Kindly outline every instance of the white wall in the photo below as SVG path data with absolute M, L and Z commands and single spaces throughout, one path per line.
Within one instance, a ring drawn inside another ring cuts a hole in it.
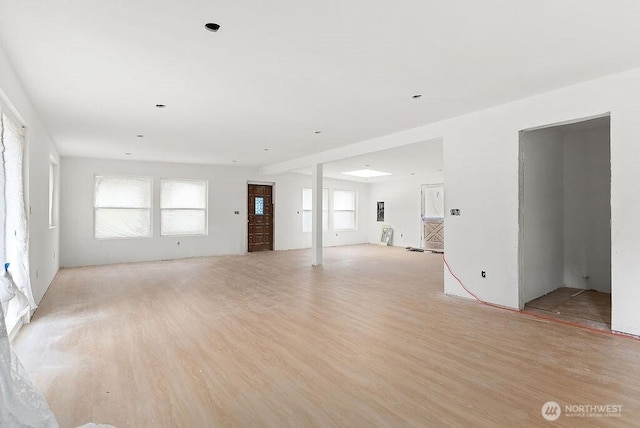
M 527 302 L 563 286 L 564 258 L 564 202 L 563 179 L 563 136 L 559 131 L 550 129 L 523 132 L 521 143 L 522 155 L 524 159 L 523 172 L 523 204 L 522 208 L 523 224 L 522 258 L 523 262 L 522 283 L 523 302 Z
M 640 287 L 636 286 L 640 273 L 640 229 L 636 226 L 640 214 L 640 200 L 637 196 L 637 183 L 640 177 L 636 164 L 640 158 L 640 100 L 631 95 L 640 91 L 640 69 L 631 71 L 569 87 L 433 125 L 423 130 L 418 138 L 423 139 L 433 133 L 444 136 L 444 157 L 446 209 L 457 207 L 464 211 L 461 217 L 447 217 L 446 250 L 451 266 L 467 285 L 483 299 L 510 307 L 518 307 L 518 134 L 520 130 L 596 116 L 611 112 L 611 203 L 612 293 L 612 329 L 640 336 Z M 445 278 L 445 292 L 452 295 L 469 296 L 447 272 Z M 485 212 L 480 195 L 483 188 L 494 188 L 492 203 L 496 212 Z M 483 266 L 487 271 L 487 279 L 482 279 L 478 273 Z
M 268 181 L 274 183 L 274 207 L 275 213 L 274 248 L 278 250 L 294 248 L 305 248 L 310 246 L 310 233 L 302 232 L 302 187 L 310 187 L 311 177 L 298 174 L 263 177 L 253 168 L 148 162 L 105 160 L 63 157 L 61 165 L 61 263 L 64 267 L 127 262 L 170 259 L 187 257 L 228 254 L 245 254 L 247 245 L 247 181 Z M 94 175 L 129 175 L 153 177 L 153 228 L 154 234 L 153 238 L 101 240 L 94 240 L 93 205 L 93 191 Z M 207 236 L 161 237 L 159 213 L 159 187 L 161 178 L 180 178 L 205 179 L 209 181 L 209 232 Z M 356 231 L 326 232 L 325 245 L 345 245 L 366 242 L 366 230 L 362 228 Z M 328 187 L 348 190 L 353 189 L 358 190 L 359 204 L 363 209 L 367 201 L 366 185 L 338 180 L 325 180 Z M 361 219 L 360 224 L 367 224 Z
M 368 230 L 368 243 L 380 243 L 383 223 L 390 225 L 394 230 L 392 245 L 403 247 L 421 247 L 422 224 L 421 215 L 421 185 L 442 183 L 442 175 L 437 176 L 417 176 L 407 179 L 398 180 L 369 184 L 369 204 L 366 210 L 371 213 Z M 375 215 L 378 201 L 385 202 L 385 222 L 378 222 Z
M 610 173 L 609 128 L 605 127 L 586 131 L 570 132 L 563 134 L 564 155 L 564 234 L 564 275 L 563 282 L 566 286 L 578 288 L 593 289 L 604 292 L 611 292 L 611 246 L 610 223 Z
M 446 247 L 451 265 L 469 286 L 487 300 L 512 307 L 517 306 L 517 203 L 517 136 L 519 130 L 593 116 L 611 112 L 611 155 L 612 313 L 612 329 L 632 334 L 640 334 L 640 288 L 636 286 L 640 272 L 640 265 L 636 262 L 640 256 L 640 230 L 637 226 L 637 219 L 640 214 L 640 200 L 635 189 L 638 178 L 637 161 L 640 157 L 640 125 L 637 120 L 640 110 L 640 102 L 629 95 L 640 90 L 640 70 L 634 70 L 541 95 L 491 109 L 451 121 L 446 128 L 437 130 L 445 135 L 445 190 L 449 206 L 460 205 L 472 215 L 457 217 L 447 223 Z M 498 196 L 494 200 L 501 215 L 492 218 L 482 213 L 477 202 L 477 192 L 483 186 L 493 186 Z M 467 296 L 451 275 L 445 274 L 445 291 L 450 294 Z M 477 273 L 480 263 L 487 266 L 490 281 L 481 282 Z
M 311 188 L 312 183 L 310 175 L 290 173 L 264 178 L 276 182 L 276 207 L 275 207 L 277 231 L 275 245 L 278 250 L 305 248 L 311 247 L 311 232 L 302 232 L 302 188 Z M 323 188 L 329 189 L 329 199 L 333 190 L 355 190 L 357 195 L 357 229 L 352 231 L 343 230 L 337 231 L 332 229 L 331 218 L 329 222 L 329 230 L 323 232 L 323 247 L 367 243 L 367 231 L 370 216 L 376 211 L 369 210 L 369 189 L 367 184 L 352 181 L 324 178 Z
M 57 151 L 53 142 L 49 137 L 36 112 L 9 63 L 2 48 L 0 46 L 0 103 L 4 109 L 9 109 L 26 128 L 25 175 L 26 205 L 31 212 L 29 220 L 30 274 L 33 293 L 35 301 L 39 303 L 58 270 L 59 242 L 59 228 L 49 228 L 48 213 L 49 165 L 50 155 L 58 159 Z
M 156 260 L 207 255 L 244 253 L 246 248 L 246 224 L 247 220 L 246 185 L 254 170 L 241 168 L 147 162 L 104 160 L 62 157 L 61 166 L 61 244 L 61 265 L 65 267 L 126 262 Z M 101 240 L 94 240 L 93 193 L 95 175 L 153 176 L 153 238 Z M 185 178 L 209 180 L 209 236 L 175 237 L 160 237 L 159 200 L 160 178 Z M 241 212 L 237 216 L 234 211 Z
M 461 216 L 452 217 L 447 214 L 445 240 L 446 256 L 452 268 L 468 287 L 484 300 L 513 308 L 519 307 L 519 179 L 519 131 L 548 126 L 611 113 L 611 219 L 612 263 L 612 329 L 640 336 L 640 288 L 636 285 L 640 274 L 640 228 L 636 226 L 640 213 L 640 200 L 637 196 L 637 184 L 640 178 L 637 165 L 640 158 L 640 100 L 636 94 L 640 92 L 640 68 L 629 71 L 586 82 L 455 118 L 434 123 L 263 168 L 262 172 L 279 173 L 286 169 L 297 169 L 319 162 L 328 162 L 432 139 L 442 139 L 444 146 L 445 211 L 455 208 L 461 209 Z M 453 276 L 445 272 L 445 293 L 470 298 Z M 487 278 L 480 277 L 481 269 L 487 272 Z

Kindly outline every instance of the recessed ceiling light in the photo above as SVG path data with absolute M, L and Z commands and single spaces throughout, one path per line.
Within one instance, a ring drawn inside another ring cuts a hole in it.
M 237 163 L 237 161 L 236 160 L 232 160 L 232 163 Z
M 321 134 L 322 131 L 315 131 L 315 134 Z
M 163 109 L 161 108 L 166 108 L 166 105 L 164 104 L 156 104 L 155 106 L 158 108 Z
M 262 149 L 265 151 L 269 151 L 271 149 L 267 148 Z
M 417 99 L 423 96 L 421 94 L 417 94 L 412 96 L 413 99 Z
M 391 173 L 372 170 L 368 169 L 363 169 L 365 170 L 360 170 L 347 172 L 343 172 L 342 174 L 347 175 L 358 177 L 366 178 L 384 176 L 391 175 Z
M 138 138 L 142 138 L 145 136 L 142 134 L 137 134 L 136 137 Z
M 133 153 L 129 152 L 126 152 L 125 155 L 130 155 Z
M 220 26 L 219 24 L 213 23 L 207 23 L 206 25 L 205 23 L 205 28 L 209 31 L 213 32 L 217 32 L 219 30 Z
M 365 167 L 367 167 L 367 168 L 371 166 L 370 164 L 366 164 Z
M 414 176 L 416 174 L 414 173 L 410 173 L 411 176 Z

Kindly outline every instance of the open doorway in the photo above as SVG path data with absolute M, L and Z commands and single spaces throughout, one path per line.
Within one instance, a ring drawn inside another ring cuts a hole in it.
M 608 116 L 539 129 L 520 131 L 520 307 L 530 311 L 544 313 L 573 322 L 603 329 L 610 329 L 611 317 L 611 216 L 610 117 Z
M 425 250 L 439 253 L 444 252 L 444 184 L 423 184 L 421 187 L 421 248 Z

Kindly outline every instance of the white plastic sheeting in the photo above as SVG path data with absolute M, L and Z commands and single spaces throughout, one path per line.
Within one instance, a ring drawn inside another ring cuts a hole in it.
M 423 219 L 439 219 L 444 217 L 444 189 L 442 185 L 423 185 Z
M 46 401 L 25 370 L 11 345 L 5 321 L 5 309 L 9 303 L 18 300 L 26 302 L 27 298 L 18 288 L 8 271 L 4 270 L 0 276 L 0 427 L 7 428 L 57 428 L 58 424 Z M 89 423 L 79 428 L 114 428 L 110 425 L 100 425 Z
M 0 245 L 0 257 L 1 267 L 5 263 L 11 263 L 9 268 L 20 294 L 5 306 L 6 311 L 5 326 L 10 332 L 21 318 L 36 307 L 32 292 L 29 273 L 28 227 L 24 200 L 23 163 L 24 138 L 21 128 L 6 115 L 2 113 L 1 122 L 2 162 L 0 170 L 0 235 L 3 239 L 3 245 Z
M 162 180 L 161 185 L 161 208 L 164 209 L 205 209 L 207 204 L 207 182 L 194 180 Z
M 0 334 L 0 427 L 23 427 L 52 428 L 58 426 L 54 416 L 50 410 L 46 401 L 30 379 L 27 373 L 17 357 L 10 343 L 5 322 L 4 309 L 7 303 L 21 294 L 13 280 L 5 271 L 0 278 Z
M 206 234 L 206 210 L 163 210 L 161 213 L 162 235 L 166 236 L 171 235 L 202 235 Z
M 95 198 L 94 202 L 95 212 L 95 238 L 102 239 L 136 237 L 151 237 L 151 209 L 152 179 L 147 177 L 115 177 L 95 176 Z
M 207 233 L 207 221 L 206 217 L 207 209 L 207 181 L 193 180 L 161 180 L 161 194 L 160 198 L 161 212 L 161 235 L 203 235 Z

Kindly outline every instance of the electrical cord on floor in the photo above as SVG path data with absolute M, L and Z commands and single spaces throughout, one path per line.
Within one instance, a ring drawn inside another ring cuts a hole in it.
M 467 288 L 456 274 L 452 270 L 446 258 L 443 253 L 443 261 L 449 272 L 457 281 L 466 292 L 474 298 L 477 302 L 487 306 L 520 314 L 526 316 L 571 326 L 598 333 L 640 341 L 640 337 L 635 336 L 623 333 L 603 330 L 591 327 L 568 321 L 542 315 L 530 312 L 526 312 L 488 302 L 481 299 Z

